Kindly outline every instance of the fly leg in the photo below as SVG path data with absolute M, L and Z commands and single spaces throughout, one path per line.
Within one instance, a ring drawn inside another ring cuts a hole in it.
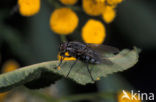
M 68 55 L 62 55 L 60 61 L 60 62 L 56 68 L 59 70 L 60 70 L 60 67 L 65 57 L 72 57 L 70 55 L 66 56 Z
M 95 81 L 92 76 L 91 72 L 89 68 L 89 64 L 87 62 L 87 69 L 89 73 L 92 80 L 93 81 Z
M 78 60 L 74 61 L 74 62 L 71 66 L 69 71 L 66 77 L 68 77 L 68 76 L 70 73 L 74 65 L 76 64 Z
M 61 65 L 64 59 L 64 57 L 62 55 L 61 58 L 60 62 L 56 68 L 59 69 L 60 69 L 60 65 Z

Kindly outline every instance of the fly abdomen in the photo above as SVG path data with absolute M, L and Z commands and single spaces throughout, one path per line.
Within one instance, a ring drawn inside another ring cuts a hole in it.
M 99 64 L 101 62 L 97 60 L 96 60 L 93 58 L 92 58 L 89 60 L 91 64 Z
M 96 59 L 89 57 L 91 56 L 80 55 L 82 56 L 77 56 L 77 59 L 81 60 L 83 62 L 93 64 L 99 64 L 101 62 L 96 60 Z

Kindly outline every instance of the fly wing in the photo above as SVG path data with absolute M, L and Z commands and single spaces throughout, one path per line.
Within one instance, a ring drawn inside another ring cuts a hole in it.
M 91 49 L 88 49 L 87 53 L 85 55 L 90 57 L 93 58 L 101 63 L 108 64 L 108 65 L 112 65 L 113 63 L 107 58 L 103 56 L 102 56 L 98 53 Z
M 99 54 L 93 50 L 91 49 L 86 49 L 88 50 L 85 54 L 85 55 L 95 59 L 96 60 L 100 61 L 101 63 L 101 58 Z
M 86 45 L 95 51 L 101 54 L 108 53 L 118 53 L 119 51 L 119 49 L 108 45 L 102 45 L 89 43 Z
M 103 45 L 88 43 L 90 44 L 87 44 L 88 47 L 95 51 L 97 56 L 99 57 L 97 58 L 101 61 L 99 62 L 106 64 L 111 65 L 114 63 L 112 62 L 108 59 L 109 58 L 104 55 L 107 54 L 115 54 L 119 52 L 119 49 L 108 45 Z
M 98 54 L 89 54 L 88 52 L 87 56 L 89 56 L 97 60 L 101 63 L 109 65 L 112 65 L 114 63 L 107 58 L 108 57 L 101 56 Z
M 113 63 L 113 62 L 106 58 L 102 58 L 104 59 L 101 59 L 101 63 L 107 64 L 108 65 L 112 65 Z

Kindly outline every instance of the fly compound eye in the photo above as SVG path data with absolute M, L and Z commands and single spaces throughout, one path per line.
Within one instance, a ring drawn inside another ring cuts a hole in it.
M 66 51 L 66 47 L 62 45 L 62 47 L 61 45 L 59 50 L 61 53 L 65 53 Z

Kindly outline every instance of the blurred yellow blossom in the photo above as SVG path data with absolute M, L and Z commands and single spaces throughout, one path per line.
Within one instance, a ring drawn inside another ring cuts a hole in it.
M 85 42 L 88 43 L 102 44 L 105 38 L 106 34 L 105 28 L 103 24 L 101 24 L 103 23 L 97 20 L 92 19 L 88 20 L 88 21 L 82 29 L 82 37 Z
M 107 0 L 95 0 L 95 2 L 99 3 L 103 3 Z
M 97 77 L 96 80 L 100 80 L 100 77 Z
M 5 99 L 7 94 L 9 93 L 7 92 L 2 92 L 4 93 L 0 93 L 0 102 L 4 102 Z
M 66 35 L 72 33 L 78 25 L 78 21 L 79 21 L 78 17 L 74 11 L 73 11 L 69 8 L 61 8 L 54 10 L 55 11 L 51 14 L 50 21 L 50 26 L 53 31 L 59 34 L 63 34 Z
M 76 60 L 76 58 L 72 57 L 65 57 L 64 60 Z M 62 55 L 61 57 L 59 53 L 58 56 L 58 60 L 62 60 L 61 59 Z M 67 52 L 64 54 L 67 56 L 69 56 L 69 53 Z
M 133 99 L 123 98 L 124 95 L 126 95 L 122 92 L 124 91 L 120 91 L 118 94 L 118 98 L 117 96 L 118 100 L 118 102 L 141 102 L 141 99 L 140 101 L 137 95 L 136 96 L 137 99 L 135 99 L 131 100 Z M 132 97 L 131 93 L 129 91 L 125 91 L 125 93 L 129 96 L 127 97 Z
M 95 0 L 84 0 L 82 1 L 83 5 L 83 8 L 85 12 L 89 15 L 93 16 L 97 16 L 101 15 L 105 8 L 105 5 L 104 1 L 106 0 L 97 0 L 99 1 Z
M 2 68 L 2 71 L 3 73 L 12 71 L 17 69 L 18 67 L 19 69 L 19 64 L 14 60 L 10 60 L 6 62 L 5 62 Z
M 102 17 L 105 22 L 107 23 L 111 23 L 114 19 L 116 15 L 116 12 L 114 8 L 110 6 L 106 6 L 106 7 L 103 13 L 102 12 Z
M 20 14 L 24 16 L 30 16 L 34 15 L 39 12 L 40 8 L 40 0 L 18 0 L 19 10 Z
M 60 2 L 66 5 L 73 5 L 79 0 L 60 0 Z
M 107 0 L 107 3 L 110 5 L 116 5 L 122 2 L 124 0 Z

